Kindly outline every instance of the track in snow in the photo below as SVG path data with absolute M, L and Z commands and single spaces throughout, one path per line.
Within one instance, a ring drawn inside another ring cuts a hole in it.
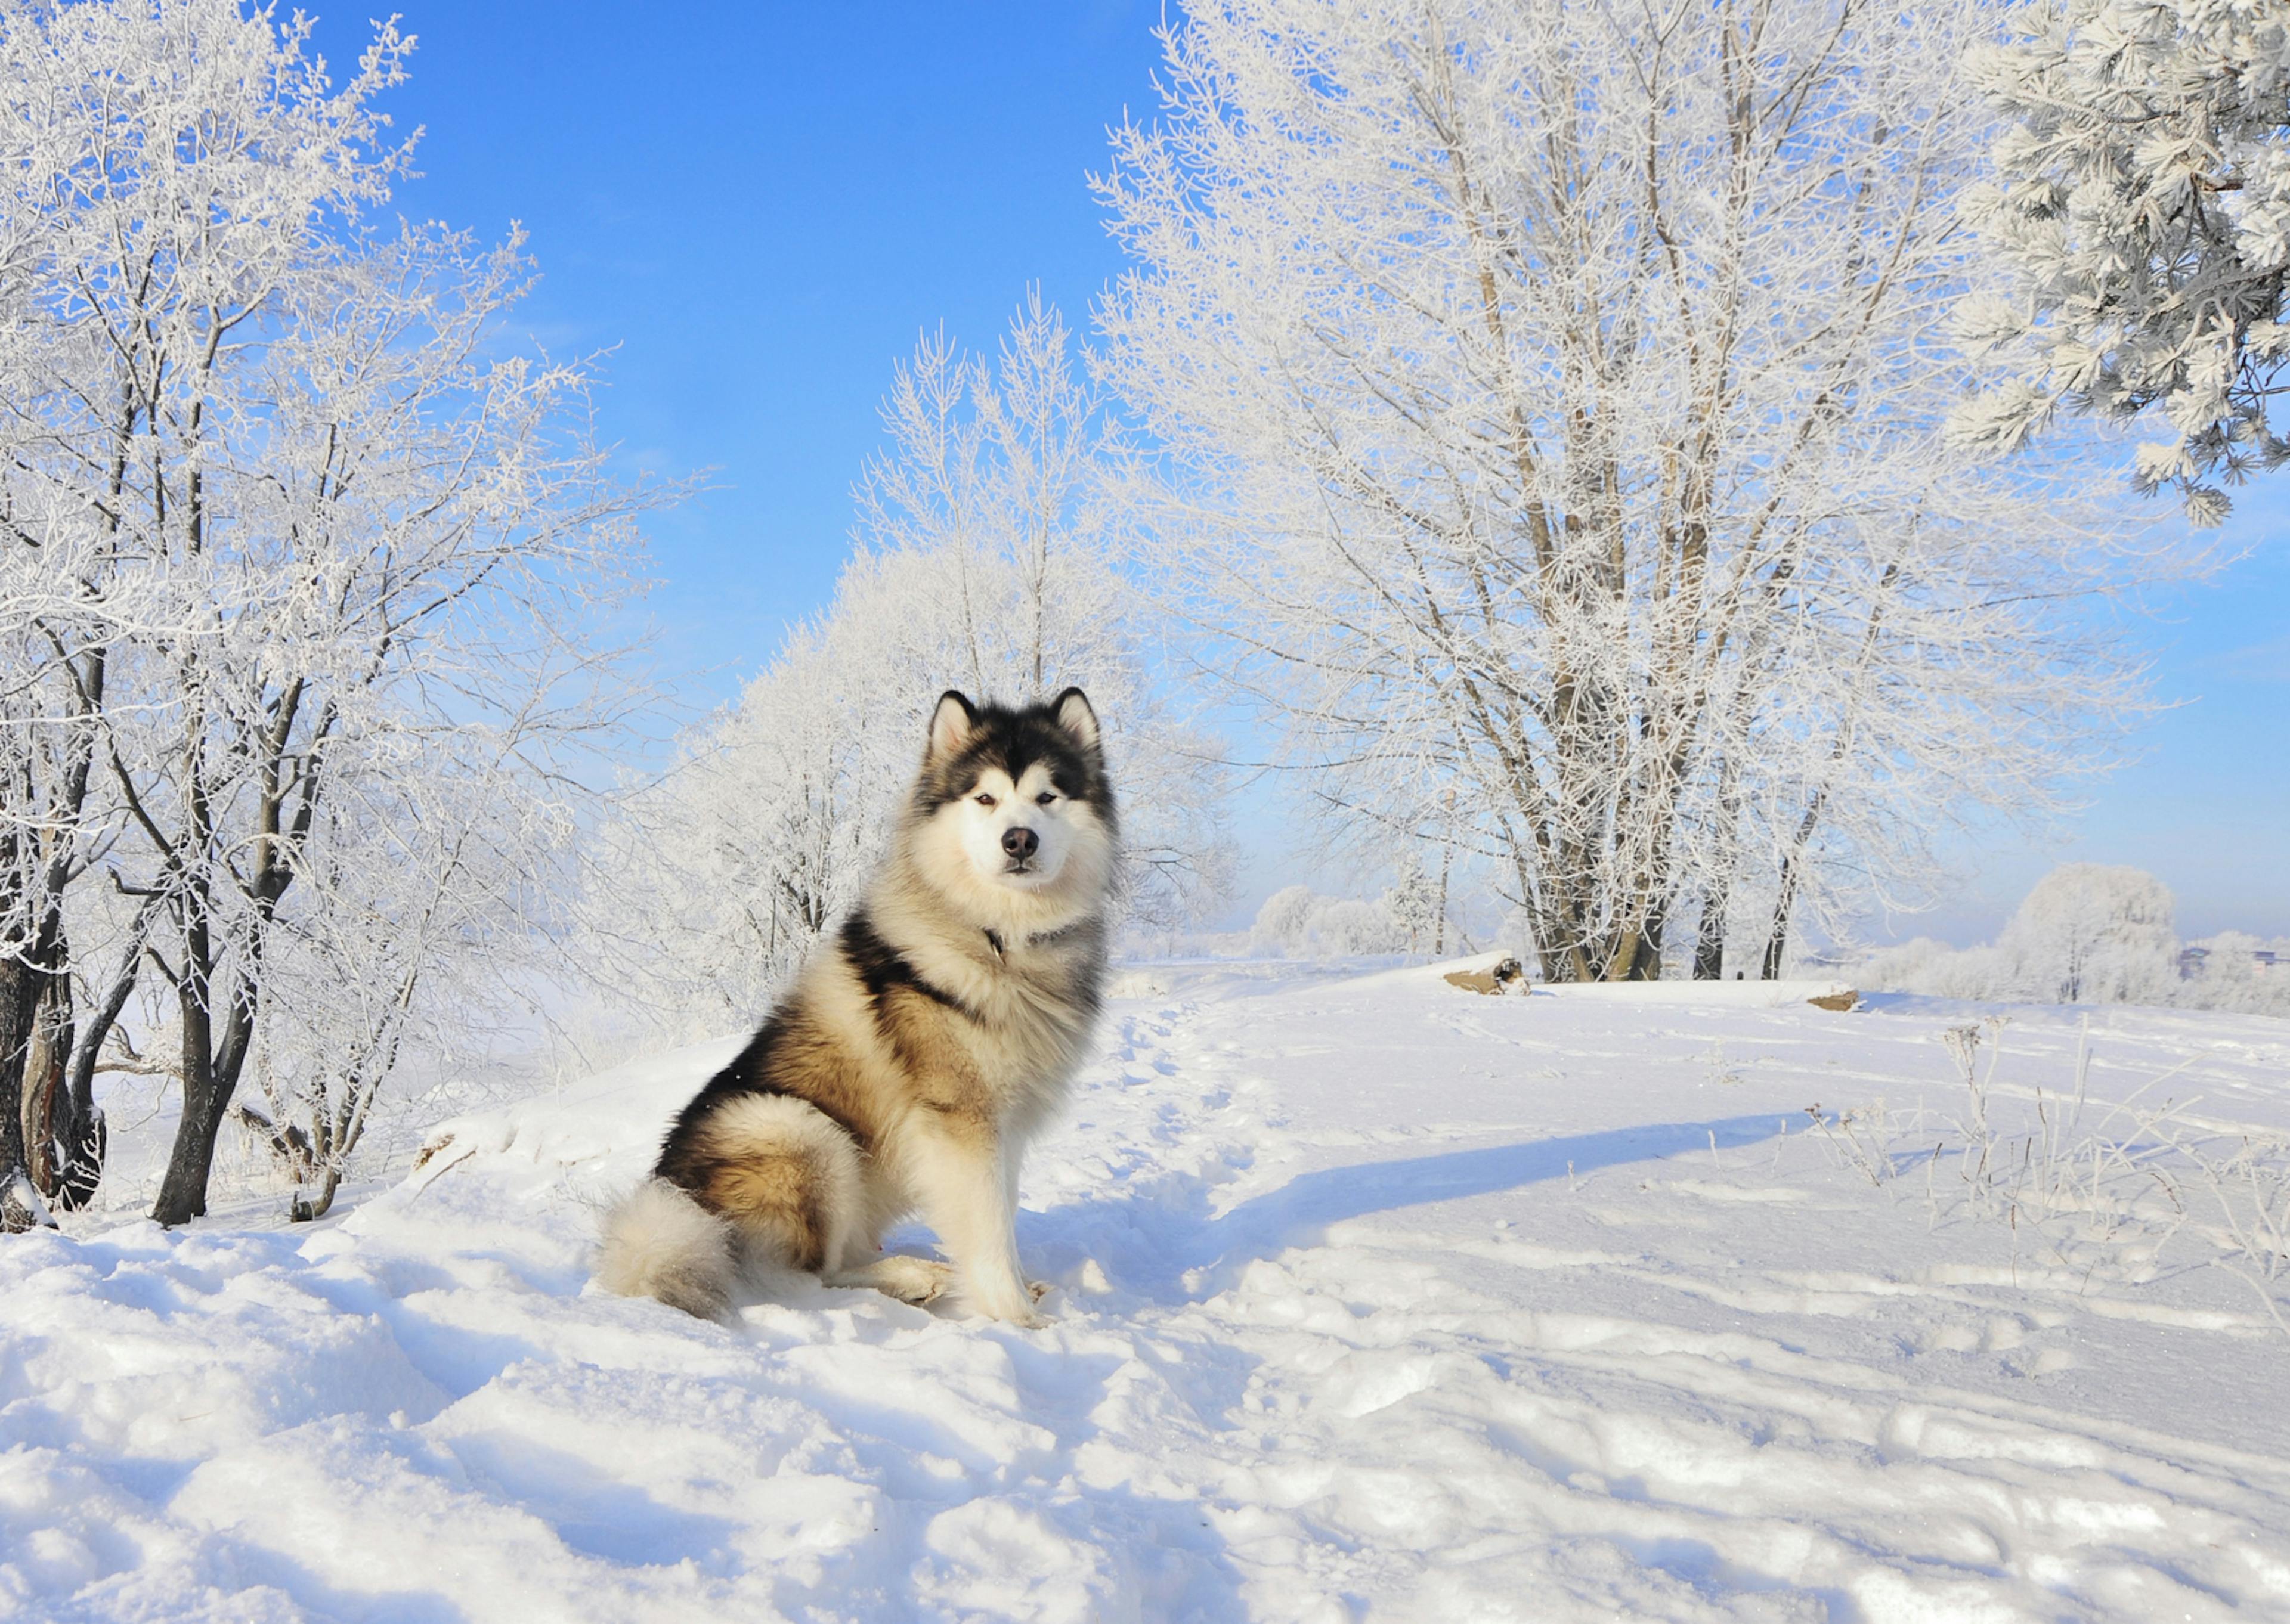
M 1813 1102 L 1945 1093 L 1944 1010 L 1902 1000 L 1864 1015 L 1636 1001 L 1474 1000 L 1420 974 L 1284 982 L 1167 972 L 1177 995 L 1120 1001 L 1070 1117 L 1029 1163 L 1021 1243 L 1061 1318 L 1032 1334 L 815 1288 L 718 1327 L 594 1292 L 585 1270 L 595 1204 L 637 1174 L 661 1125 L 724 1047 L 707 1044 L 451 1127 L 461 1161 L 426 1187 L 387 1189 L 317 1230 L 126 1228 L 0 1246 L 0 1615 L 50 1620 L 934 1619 L 2206 1619 L 2290 1612 L 2290 1425 L 2279 1412 L 2290 1348 L 2235 1283 L 2194 1268 L 2094 1292 L 1986 1226 L 1942 1223 L 1910 1191 L 1872 1189 L 1782 1122 Z M 2290 1026 L 2114 1011 L 2094 1036 L 2102 1085 L 2122 1089 L 2192 1054 L 2210 1108 L 2290 1122 Z M 2054 1084 L 2075 1042 L 2065 1018 L 2022 1011 L 2004 1075 Z

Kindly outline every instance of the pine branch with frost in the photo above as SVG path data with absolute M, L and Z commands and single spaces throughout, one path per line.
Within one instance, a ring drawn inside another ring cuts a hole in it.
M 2017 333 L 1994 320 L 1991 293 L 1967 294 L 1959 320 L 2009 351 L 2014 375 L 1961 409 L 1953 428 L 1966 442 L 2010 447 L 2026 437 L 1998 429 L 2042 422 L 2029 396 L 2119 419 L 2155 410 L 2170 434 L 2142 451 L 2138 483 L 2177 489 L 2198 524 L 2216 524 L 2230 506 L 2219 486 L 2278 466 L 2286 455 L 2269 422 L 2270 402 L 2283 389 L 2285 351 L 2275 332 L 2290 271 L 2290 6 L 2282 0 L 2044 0 L 2016 13 L 2017 36 L 1972 51 L 1970 76 L 2006 124 L 1992 147 L 1993 182 L 1966 192 L 1959 214 L 1987 245 L 2030 316 Z

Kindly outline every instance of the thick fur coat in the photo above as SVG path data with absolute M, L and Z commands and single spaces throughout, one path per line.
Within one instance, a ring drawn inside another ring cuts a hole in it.
M 598 1275 L 606 1286 L 710 1316 L 724 1312 L 745 1268 L 810 1271 L 832 1285 L 867 1286 L 918 1303 L 953 1288 L 973 1312 L 1022 1324 L 1039 1323 L 1038 1297 L 1021 1269 L 1013 1230 L 1020 1165 L 1027 1143 L 1058 1108 L 1087 1045 L 1101 1004 L 1117 828 L 1095 714 L 1078 688 L 1023 709 L 977 705 L 949 691 L 934 709 L 921 770 L 865 900 L 814 953 L 747 1048 L 688 1104 L 669 1131 L 653 1174 L 607 1218 Z M 884 1231 L 917 1212 L 936 1230 L 948 1260 L 881 1254 Z

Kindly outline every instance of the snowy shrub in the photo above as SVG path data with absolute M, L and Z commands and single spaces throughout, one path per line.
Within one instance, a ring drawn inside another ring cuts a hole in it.
M 1860 986 L 1870 990 L 1913 992 L 1938 996 L 1927 983 L 1938 962 L 1959 951 L 1949 944 L 1931 937 L 1918 937 L 1885 948 L 1868 950 L 1851 960 L 1853 977 Z
M 1994 944 L 1960 949 L 1926 937 L 1862 955 L 1852 962 L 1854 978 L 1865 988 L 1975 1001 L 2061 1003 L 2136 1003 L 2290 1016 L 2290 941 L 2269 942 L 2233 931 L 2182 948 L 2174 933 L 2172 894 L 2155 876 L 2127 868 L 2075 863 L 2056 868 L 2032 888 Z M 2261 956 L 2280 954 L 2280 968 Z
M 2191 1007 L 2286 1017 L 2290 1017 L 2290 939 L 2265 940 L 2231 930 L 2188 944 L 2191 951 L 2188 975 L 2177 984 L 2174 1001 Z M 2271 955 L 2270 960 L 2262 960 L 2261 954 Z
M 1960 1093 L 1936 1112 L 1888 1110 L 1882 1100 L 1831 1116 L 1814 1105 L 1807 1113 L 1838 1164 L 1853 1168 L 1878 1188 L 1894 1186 L 1905 1168 L 1920 1164 L 1930 1226 L 1959 1218 L 1994 1225 L 2006 1235 L 2015 1270 L 2023 1250 L 2089 1286 L 2094 1279 L 2135 1285 L 2155 1279 L 2166 1244 L 2199 1267 L 2216 1268 L 2248 1285 L 2279 1330 L 2290 1331 L 2290 1133 L 2190 1115 L 2148 1085 L 2120 1103 L 2092 1099 L 2089 1090 L 2092 1054 L 2087 1029 L 2078 1041 L 2071 1088 L 2051 1095 L 2041 1087 L 1998 1089 L 2010 1017 L 1998 1016 L 1941 1033 Z
M 1978 1001 L 1998 1001 L 2012 998 L 2008 962 L 1995 948 L 1981 947 L 1960 950 L 1931 938 L 1918 938 L 1894 948 L 1868 954 L 1853 962 L 1853 977 L 1864 989 L 1910 992 L 1925 996 Z
M 1253 949 L 1295 958 L 1330 958 L 1390 954 L 1410 950 L 1407 932 L 1391 912 L 1387 898 L 1372 901 L 1322 896 L 1301 885 L 1293 885 L 1274 893 L 1261 908 L 1249 936 Z
M 1405 951 L 1406 941 L 1405 932 L 1381 899 L 1374 900 L 1332 900 L 1314 912 L 1308 927 L 1307 946 L 1313 957 L 1344 957 Z
M 1979 1001 L 2162 1004 L 2175 1001 L 2179 984 L 2172 894 L 2156 877 L 2136 869 L 2086 864 L 2060 866 L 2033 886 L 1993 945 L 1957 950 L 1926 938 L 1866 955 L 1855 963 L 1855 975 L 1864 988 Z

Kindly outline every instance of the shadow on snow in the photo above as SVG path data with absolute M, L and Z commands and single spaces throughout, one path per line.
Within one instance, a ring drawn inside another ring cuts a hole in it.
M 1400 1209 L 1492 1194 L 1567 1176 L 1570 1164 L 1578 1179 L 1613 1166 L 1709 1151 L 1713 1138 L 1721 1152 L 1771 1140 L 1778 1120 L 1770 1115 L 1626 1128 L 1315 1171 L 1213 1217 L 1207 1212 L 1213 1185 L 1196 1176 L 1161 1181 L 1123 1196 L 1070 1203 L 1025 1225 L 1035 1239 L 1061 1252 L 1075 1243 L 1107 1260 L 1125 1284 L 1160 1300 L 1204 1299 L 1229 1287 L 1251 1261 L 1273 1258 L 1287 1249 L 1320 1244 L 1331 1225 Z

